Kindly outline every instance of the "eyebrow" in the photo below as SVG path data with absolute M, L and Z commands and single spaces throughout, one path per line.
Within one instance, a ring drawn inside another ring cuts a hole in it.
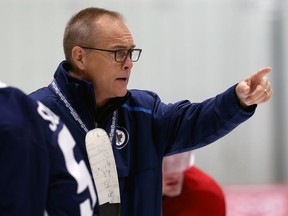
M 115 46 L 112 48 L 119 49 L 133 49 L 137 46 L 134 44 L 129 48 L 125 47 L 127 46 L 119 45 Z

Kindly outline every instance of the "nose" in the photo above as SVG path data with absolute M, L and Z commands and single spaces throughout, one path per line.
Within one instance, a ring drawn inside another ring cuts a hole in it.
M 128 55 L 125 60 L 122 64 L 122 69 L 128 71 L 130 71 L 132 69 L 133 65 L 133 63 L 130 57 L 130 55 Z

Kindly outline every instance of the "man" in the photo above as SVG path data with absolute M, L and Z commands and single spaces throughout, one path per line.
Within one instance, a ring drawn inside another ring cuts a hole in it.
M 265 102 L 270 99 L 272 92 L 271 86 L 265 75 L 270 72 L 272 68 L 264 68 L 216 97 L 197 104 L 184 101 L 169 105 L 162 103 L 158 95 L 150 91 L 132 90 L 126 90 L 133 64 L 139 59 L 142 49 L 137 49 L 130 32 L 119 13 L 97 8 L 88 8 L 79 12 L 72 17 L 65 28 L 63 43 L 66 60 L 60 64 L 54 75 L 54 79 L 50 85 L 30 94 L 34 98 L 40 100 L 61 117 L 75 138 L 83 154 L 86 152 L 85 145 L 91 145 L 90 141 L 85 143 L 86 135 L 94 133 L 94 128 L 103 129 L 107 132 L 112 145 L 115 162 L 103 163 L 91 162 L 91 172 L 93 173 L 98 195 L 104 196 L 99 201 L 101 212 L 111 209 L 116 215 L 127 216 L 159 216 L 161 212 L 162 190 L 162 159 L 164 155 L 172 154 L 199 148 L 213 142 L 226 134 L 253 115 L 257 104 Z M 111 171 L 99 172 L 116 163 L 118 183 L 112 184 L 106 182 L 96 183 L 102 180 L 96 176 L 104 173 L 103 179 L 107 177 L 106 173 L 115 174 L 115 170 Z M 87 150 L 88 156 L 85 161 L 88 166 L 91 152 Z M 109 146 L 105 145 L 105 154 L 108 154 Z M 110 200 L 112 194 L 117 198 Z M 102 147 L 96 151 L 103 151 Z M 99 211 L 96 205 L 95 212 Z M 98 154 L 101 158 L 104 154 Z
M 83 157 L 66 126 L 62 124 L 59 118 L 40 102 L 37 103 L 19 90 L 0 83 L 0 135 L 1 139 L 0 144 L 0 215 L 11 216 L 19 215 L 30 216 L 38 216 L 46 214 L 51 215 L 92 215 L 92 210 L 91 205 L 95 205 L 97 199 L 93 183 L 92 178 L 83 160 Z
M 194 161 L 194 158 L 192 152 L 186 152 L 165 157 L 163 158 L 163 200 L 162 204 L 163 216 L 211 216 L 209 215 L 218 216 L 226 216 L 226 210 L 225 199 L 223 191 L 216 181 L 191 163 L 191 154 Z

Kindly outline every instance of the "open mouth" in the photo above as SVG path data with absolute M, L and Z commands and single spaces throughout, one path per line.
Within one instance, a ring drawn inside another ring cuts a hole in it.
M 178 181 L 172 181 L 167 184 L 170 186 L 174 186 L 178 184 Z
M 128 80 L 128 78 L 124 77 L 120 78 L 117 78 L 116 81 L 118 81 L 124 84 L 127 84 Z

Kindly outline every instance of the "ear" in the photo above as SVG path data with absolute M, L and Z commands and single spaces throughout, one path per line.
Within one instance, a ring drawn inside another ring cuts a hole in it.
M 73 62 L 80 70 L 84 70 L 84 59 L 82 59 L 86 56 L 84 54 L 84 50 L 80 47 L 79 46 L 75 46 L 74 48 L 73 46 L 71 53 L 72 51 L 72 56 Z

